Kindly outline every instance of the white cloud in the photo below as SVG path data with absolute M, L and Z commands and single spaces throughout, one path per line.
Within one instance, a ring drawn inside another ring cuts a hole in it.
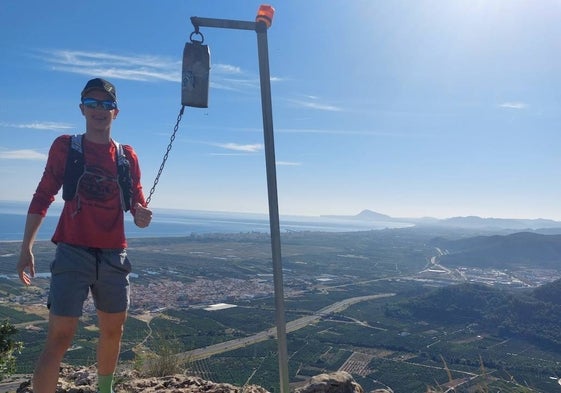
M 210 86 L 214 88 L 226 90 L 233 90 L 237 91 L 246 90 L 255 90 L 259 88 L 259 80 L 254 78 L 228 78 L 222 77 L 218 78 L 214 78 L 211 76 L 210 82 Z
M 215 65 L 211 65 L 211 69 L 220 73 L 225 74 L 241 74 L 242 72 L 241 68 L 236 66 L 225 64 L 213 64 Z
M 314 96 L 308 96 L 306 100 L 289 100 L 291 103 L 301 107 L 311 109 L 324 111 L 339 112 L 343 110 L 342 108 L 334 105 L 319 102 L 318 98 Z
M 214 144 L 214 145 L 225 149 L 230 150 L 249 153 L 253 153 L 261 151 L 263 149 L 263 145 L 261 144 L 241 144 L 231 143 L 227 143 L 225 144 Z
M 118 55 L 101 52 L 90 52 L 75 50 L 51 50 L 41 52 L 41 59 L 49 64 L 54 71 L 73 73 L 84 75 L 96 75 L 109 79 L 119 79 L 141 81 L 164 81 L 180 83 L 181 79 L 182 62 L 174 58 L 150 55 Z M 217 89 L 241 91 L 249 89 L 253 90 L 259 88 L 259 78 L 255 75 L 249 75 L 238 66 L 227 64 L 211 64 L 211 71 L 210 86 Z M 271 79 L 279 82 L 280 78 L 271 78 Z
M 105 78 L 144 81 L 152 81 L 159 80 L 180 82 L 181 65 L 180 61 L 157 56 L 145 55 L 126 56 L 100 52 L 91 52 L 68 50 L 53 50 L 43 52 L 43 60 L 51 64 L 54 70 L 58 71 L 90 75 L 98 75 Z
M 411 137 L 410 133 L 396 132 L 383 131 L 373 130 L 360 130 L 338 129 L 310 129 L 302 128 L 304 129 L 292 128 L 280 128 L 275 130 L 275 132 L 283 133 L 304 134 L 332 135 L 338 135 L 347 136 L 354 135 L 394 137 Z
M 524 109 L 528 106 L 524 103 L 520 102 L 506 102 L 499 105 L 501 108 L 516 109 Z
M 21 149 L 23 150 L 0 151 L 0 159 L 15 160 L 15 159 L 22 160 L 47 160 L 47 155 L 38 152 L 33 150 L 27 149 Z
M 301 164 L 302 163 L 296 162 L 280 161 L 276 161 L 276 165 L 279 166 L 300 166 Z
M 57 131 L 71 129 L 76 128 L 72 125 L 67 123 L 50 122 L 46 121 L 46 122 L 35 121 L 30 123 L 24 123 L 20 124 L 0 122 L 0 127 L 12 128 L 25 129 L 46 130 L 53 131 Z

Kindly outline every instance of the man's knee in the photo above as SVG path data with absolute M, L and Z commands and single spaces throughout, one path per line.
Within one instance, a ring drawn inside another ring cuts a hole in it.
M 124 325 L 126 318 L 126 313 L 107 313 L 98 311 L 99 325 L 100 331 L 100 335 L 107 338 L 119 338 L 122 336 L 124 329 Z
M 70 317 L 62 317 L 50 314 L 49 319 L 49 324 L 47 340 L 47 346 L 51 347 L 68 349 L 72 341 L 77 328 L 78 318 Z
M 124 331 L 124 326 L 121 324 L 117 325 L 105 325 L 104 328 L 100 329 L 100 336 L 112 339 L 119 338 L 119 340 L 122 336 Z

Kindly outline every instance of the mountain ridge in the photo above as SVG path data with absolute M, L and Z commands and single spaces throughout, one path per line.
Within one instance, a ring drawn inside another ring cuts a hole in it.
M 440 237 L 431 240 L 430 244 L 444 251 L 444 255 L 440 256 L 440 262 L 450 267 L 459 266 L 465 266 L 487 268 L 505 268 L 517 265 L 527 266 L 531 268 L 557 268 L 561 259 L 561 235 L 556 234 L 550 235 L 531 232 L 518 232 L 506 235 L 478 236 L 451 240 Z
M 408 223 L 414 224 L 418 226 L 434 226 L 455 227 L 475 229 L 504 229 L 529 230 L 561 228 L 561 221 L 557 221 L 550 219 L 541 218 L 529 219 L 482 217 L 472 215 L 468 216 L 458 216 L 441 219 L 430 217 L 413 218 L 411 217 L 395 217 L 367 209 L 365 209 L 355 215 L 323 215 L 320 217 L 329 218 L 368 221 L 378 221 Z

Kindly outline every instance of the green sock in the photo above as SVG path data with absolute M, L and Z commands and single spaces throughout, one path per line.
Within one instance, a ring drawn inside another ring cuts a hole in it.
M 101 393 L 114 393 L 112 389 L 113 379 L 113 374 L 105 375 L 99 375 L 98 373 L 98 392 Z

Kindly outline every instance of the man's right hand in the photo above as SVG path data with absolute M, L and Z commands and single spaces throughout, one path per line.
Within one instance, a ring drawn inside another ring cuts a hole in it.
M 17 265 L 17 270 L 20 280 L 27 286 L 31 285 L 31 280 L 35 275 L 35 271 L 34 256 L 31 250 L 22 250 Z M 26 272 L 26 269 L 29 269 L 29 273 Z

